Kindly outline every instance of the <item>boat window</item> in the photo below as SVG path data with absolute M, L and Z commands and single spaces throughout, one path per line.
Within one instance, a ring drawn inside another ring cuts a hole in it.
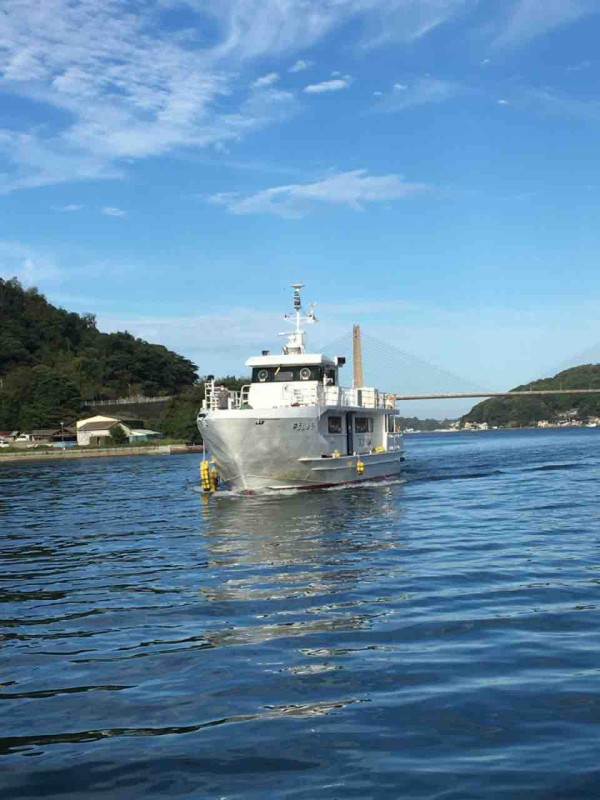
M 284 370 L 278 367 L 274 369 L 273 376 L 273 380 L 277 382 L 289 382 L 295 380 L 294 370 Z
M 342 434 L 342 416 L 328 416 L 328 432 L 331 434 Z
M 373 417 L 355 417 L 355 433 L 369 433 L 373 432 Z
M 325 376 L 327 380 L 327 385 L 334 386 L 336 385 L 336 369 L 325 369 Z
M 285 366 L 280 365 L 275 367 L 254 367 L 252 371 L 252 383 L 308 381 L 321 381 L 323 378 L 323 368 L 318 366 Z

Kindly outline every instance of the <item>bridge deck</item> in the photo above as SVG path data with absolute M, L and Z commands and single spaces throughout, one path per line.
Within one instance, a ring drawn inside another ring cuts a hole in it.
M 570 389 L 566 390 L 542 390 L 499 392 L 481 392 L 459 393 L 436 394 L 414 395 L 395 395 L 396 401 L 420 400 L 445 399 L 470 398 L 509 397 L 525 397 L 555 395 L 589 395 L 600 394 L 600 389 Z

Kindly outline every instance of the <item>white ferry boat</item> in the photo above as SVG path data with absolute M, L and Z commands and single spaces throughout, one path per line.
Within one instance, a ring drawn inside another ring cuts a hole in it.
M 220 479 L 236 491 L 251 492 L 269 489 L 313 489 L 363 481 L 388 478 L 399 474 L 404 460 L 402 436 L 394 395 L 383 393 L 372 387 L 341 388 L 338 373 L 346 358 L 306 352 L 303 325 L 316 322 L 313 306 L 307 314 L 302 307 L 300 291 L 303 284 L 294 284 L 294 313 L 284 317 L 294 323 L 294 331 L 280 335 L 288 337 L 281 355 L 271 355 L 267 350 L 245 362 L 252 371 L 251 383 L 236 392 L 217 386 L 211 375 L 206 382 L 206 397 L 197 419 L 198 428 L 219 472 Z

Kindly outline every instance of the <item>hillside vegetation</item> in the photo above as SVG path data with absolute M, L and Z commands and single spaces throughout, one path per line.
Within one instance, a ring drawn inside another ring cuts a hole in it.
M 15 278 L 0 281 L 0 429 L 27 429 L 60 425 L 60 421 L 71 422 L 81 415 L 83 400 L 97 398 L 108 399 L 139 394 L 152 396 L 176 394 L 193 386 L 198 378 L 196 364 L 160 345 L 151 344 L 124 332 L 107 334 L 99 331 L 93 314 L 79 315 L 54 306 L 34 288 L 24 289 Z
M 461 422 L 487 423 L 491 426 L 506 427 L 521 427 L 534 426 L 539 422 L 544 420 L 553 423 L 575 420 L 585 422 L 591 417 L 600 417 L 600 393 L 596 395 L 553 395 L 537 397 L 491 398 L 475 405 L 468 414 L 462 417 Z M 565 370 L 550 378 L 537 380 L 529 384 L 516 387 L 510 391 L 544 390 L 559 389 L 600 389 L 600 364 L 588 364 Z

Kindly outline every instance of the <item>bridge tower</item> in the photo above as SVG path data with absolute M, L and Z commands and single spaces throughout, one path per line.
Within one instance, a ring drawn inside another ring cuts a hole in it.
M 364 387 L 364 379 L 362 353 L 361 336 L 360 325 L 356 324 L 353 327 L 353 388 Z

